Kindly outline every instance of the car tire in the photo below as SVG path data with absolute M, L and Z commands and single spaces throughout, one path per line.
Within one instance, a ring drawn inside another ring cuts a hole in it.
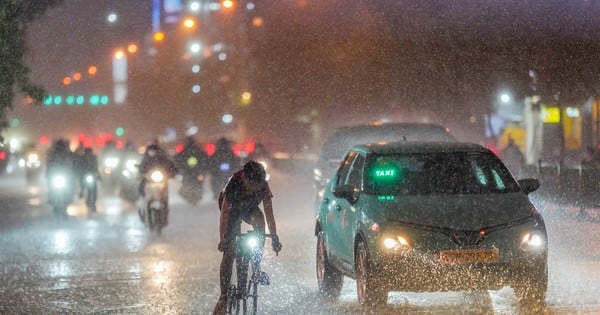
M 328 300 L 336 299 L 339 297 L 343 283 L 343 275 L 333 266 L 329 263 L 327 255 L 324 233 L 320 231 L 317 236 L 316 261 L 316 271 L 320 296 L 322 298 Z
M 360 239 L 356 247 L 355 262 L 355 268 L 358 300 L 361 305 L 369 307 L 375 306 L 386 305 L 387 303 L 387 290 L 380 283 L 373 273 L 369 258 L 369 254 L 365 243 Z
M 539 308 L 544 307 L 547 290 L 548 281 L 547 268 L 535 268 L 535 269 L 525 274 L 513 284 L 513 289 L 519 306 L 529 308 Z

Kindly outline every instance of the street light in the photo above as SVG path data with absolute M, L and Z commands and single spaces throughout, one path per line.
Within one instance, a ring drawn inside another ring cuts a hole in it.
M 231 0 L 225 0 L 223 1 L 222 2 L 222 6 L 227 9 L 229 9 L 233 8 L 234 4 L 235 3 Z

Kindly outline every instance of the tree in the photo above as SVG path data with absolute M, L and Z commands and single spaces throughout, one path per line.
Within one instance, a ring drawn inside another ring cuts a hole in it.
M 26 32 L 28 24 L 41 15 L 49 8 L 62 2 L 64 0 L 1 0 L 0 9 L 0 131 L 7 126 L 6 111 L 13 108 L 13 101 L 17 91 L 33 99 L 36 103 L 40 103 L 46 93 L 43 87 L 31 82 L 28 75 L 30 71 L 24 61 L 24 57 L 26 52 Z

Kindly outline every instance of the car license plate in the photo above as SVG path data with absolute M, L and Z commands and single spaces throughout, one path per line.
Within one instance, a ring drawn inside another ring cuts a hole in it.
M 499 260 L 499 251 L 496 247 L 491 249 L 483 249 L 461 250 L 448 250 L 440 251 L 439 255 L 441 263 L 446 264 L 455 264 L 478 263 L 488 263 L 495 262 Z

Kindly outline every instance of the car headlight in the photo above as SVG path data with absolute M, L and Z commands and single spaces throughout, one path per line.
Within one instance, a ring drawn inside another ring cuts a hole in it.
M 545 247 L 545 240 L 544 236 L 539 233 L 531 232 L 526 234 L 522 237 L 521 242 L 520 248 L 523 250 L 534 250 L 541 249 Z
M 389 251 L 398 252 L 405 251 L 410 249 L 410 245 L 407 239 L 401 236 L 395 236 L 393 237 L 384 237 L 382 243 L 384 248 Z
M 150 176 L 150 177 L 153 182 L 159 182 L 163 181 L 164 177 L 164 175 L 161 171 L 157 170 L 154 171 L 153 170 Z

